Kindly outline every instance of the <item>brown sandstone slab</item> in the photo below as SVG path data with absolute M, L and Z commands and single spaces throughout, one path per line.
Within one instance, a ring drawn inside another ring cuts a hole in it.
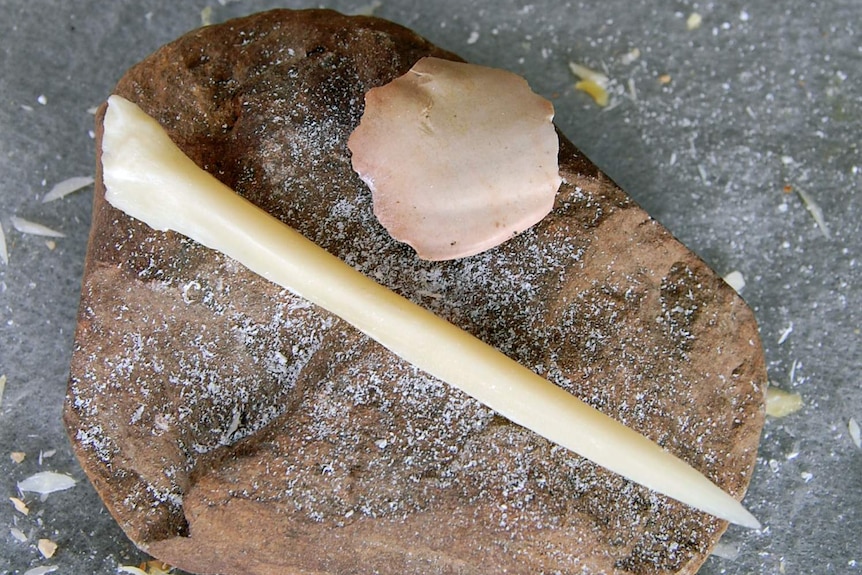
M 503 420 L 470 398 L 412 368 L 337 318 L 255 276 L 234 262 L 175 234 L 155 232 L 105 204 L 98 181 L 65 417 L 79 460 L 114 517 L 141 548 L 185 570 L 203 573 L 695 573 L 726 524 L 648 492 Z M 377 19 L 348 18 L 326 11 L 274 11 L 191 32 L 129 70 L 115 90 L 156 118 L 190 157 L 218 178 L 354 267 L 466 329 L 685 459 L 729 492 L 741 497 L 750 479 L 763 419 L 764 361 L 752 313 L 733 291 L 563 138 L 559 155 L 564 182 L 551 215 L 527 232 L 489 252 L 452 262 L 425 262 L 388 236 L 372 215 L 370 193 L 351 169 L 346 140 L 360 119 L 364 92 L 402 74 L 423 55 L 455 58 L 401 27 Z

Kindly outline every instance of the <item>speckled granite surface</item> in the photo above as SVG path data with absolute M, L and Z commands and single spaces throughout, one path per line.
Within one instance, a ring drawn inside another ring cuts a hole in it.
M 535 90 L 553 99 L 562 131 L 643 206 L 722 275 L 738 269 L 747 282 L 742 292 L 760 321 L 772 383 L 802 396 L 804 405 L 800 412 L 767 422 L 758 466 L 746 503 L 767 527 L 760 533 L 731 527 L 723 541 L 722 556 L 709 559 L 702 573 L 852 573 L 862 569 L 862 454 L 847 430 L 851 418 L 862 422 L 860 326 L 860 169 L 858 134 L 862 133 L 862 55 L 856 2 L 711 5 L 609 2 L 430 3 L 388 0 L 381 2 L 331 2 L 324 5 L 352 13 L 376 6 L 375 14 L 409 26 L 432 41 L 477 63 L 502 67 L 525 75 Z M 158 47 L 199 24 L 277 6 L 266 2 L 79 1 L 59 4 L 44 1 L 0 0 L 0 215 L 10 262 L 0 264 L 0 378 L 6 378 L 0 409 L 0 474 L 4 497 L 0 509 L 0 573 L 18 573 L 50 565 L 58 572 L 106 574 L 147 559 L 132 547 L 104 510 L 75 462 L 60 422 L 93 191 L 88 188 L 46 205 L 41 199 L 56 182 L 93 173 L 92 107 L 98 105 L 127 68 Z M 72 489 L 40 498 L 27 493 L 28 516 L 16 510 L 8 497 L 20 497 L 15 483 L 43 469 L 61 472 L 80 480 Z M 605 70 L 611 80 L 611 104 L 603 110 L 574 88 L 569 61 Z M 12 216 L 41 223 L 66 234 L 51 240 L 15 231 Z M 54 557 L 44 558 L 36 548 L 40 538 L 58 543 Z M 818 224 L 806 201 L 820 207 L 823 225 Z M 703 16 L 699 28 L 686 25 L 692 12 Z M 11 452 L 26 453 L 22 463 L 14 463 Z M 298 2 L 280 2 L 281 7 L 307 7 Z

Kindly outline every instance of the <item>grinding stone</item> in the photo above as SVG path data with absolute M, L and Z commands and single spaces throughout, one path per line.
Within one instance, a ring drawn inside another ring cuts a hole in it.
M 227 258 L 174 234 L 154 231 L 107 205 L 99 177 L 64 420 L 82 466 L 116 520 L 138 547 L 188 572 L 232 574 L 332 573 L 696 573 L 727 524 L 647 491 L 506 421 L 465 395 L 413 368 L 332 315 L 274 286 Z M 361 118 L 364 92 L 400 76 L 424 55 L 457 58 L 401 27 L 382 20 L 315 10 L 267 12 L 194 31 L 172 42 L 128 71 L 115 89 L 157 119 L 190 158 L 229 186 L 362 272 L 455 323 L 683 458 L 731 494 L 742 497 L 752 473 L 762 422 L 766 373 L 755 320 L 739 296 L 561 136 L 560 161 L 564 181 L 552 213 L 532 229 L 488 252 L 451 262 L 425 262 L 388 236 L 372 215 L 370 193 L 351 169 L 346 140 Z

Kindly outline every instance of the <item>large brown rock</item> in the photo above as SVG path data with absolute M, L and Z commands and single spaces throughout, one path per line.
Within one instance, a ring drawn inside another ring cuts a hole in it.
M 172 233 L 157 233 L 106 204 L 98 181 L 65 418 L 78 458 L 112 514 L 137 546 L 187 571 L 224 574 L 679 573 L 694 573 L 727 525 L 620 478 L 506 421 L 466 396 L 406 364 L 334 316 L 265 281 L 226 258 Z M 763 419 L 764 362 L 752 313 L 731 289 L 563 138 L 560 154 L 563 184 L 552 214 L 528 232 L 479 256 L 443 263 L 426 263 L 388 236 L 372 215 L 370 194 L 351 169 L 346 141 L 361 116 L 364 92 L 402 74 L 421 56 L 453 57 L 399 26 L 376 19 L 348 18 L 327 11 L 275 11 L 197 30 L 160 49 L 127 73 L 115 90 L 156 118 L 190 157 L 218 178 L 354 267 L 466 329 L 688 461 L 729 492 L 741 498 L 750 478 Z

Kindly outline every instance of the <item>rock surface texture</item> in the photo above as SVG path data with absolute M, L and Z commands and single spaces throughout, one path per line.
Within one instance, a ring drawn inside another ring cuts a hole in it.
M 132 540 L 158 558 L 193 573 L 252 574 L 695 573 L 727 524 L 640 488 L 504 420 L 460 392 L 419 372 L 332 315 L 266 282 L 224 257 L 172 233 L 157 233 L 106 204 L 98 181 L 65 417 L 79 459 L 108 508 Z M 753 314 L 732 290 L 562 137 L 560 158 L 563 181 L 553 212 L 533 228 L 491 251 L 446 263 L 423 262 L 406 246 L 391 239 L 372 214 L 370 193 L 351 168 L 346 140 L 360 120 L 365 92 L 404 73 L 423 55 L 456 58 L 399 26 L 380 20 L 321 11 L 273 11 L 194 31 L 164 47 L 128 72 L 115 90 L 154 116 L 192 159 L 223 182 L 364 273 L 457 324 L 685 459 L 733 495 L 742 497 L 752 473 L 763 416 L 765 367 Z

